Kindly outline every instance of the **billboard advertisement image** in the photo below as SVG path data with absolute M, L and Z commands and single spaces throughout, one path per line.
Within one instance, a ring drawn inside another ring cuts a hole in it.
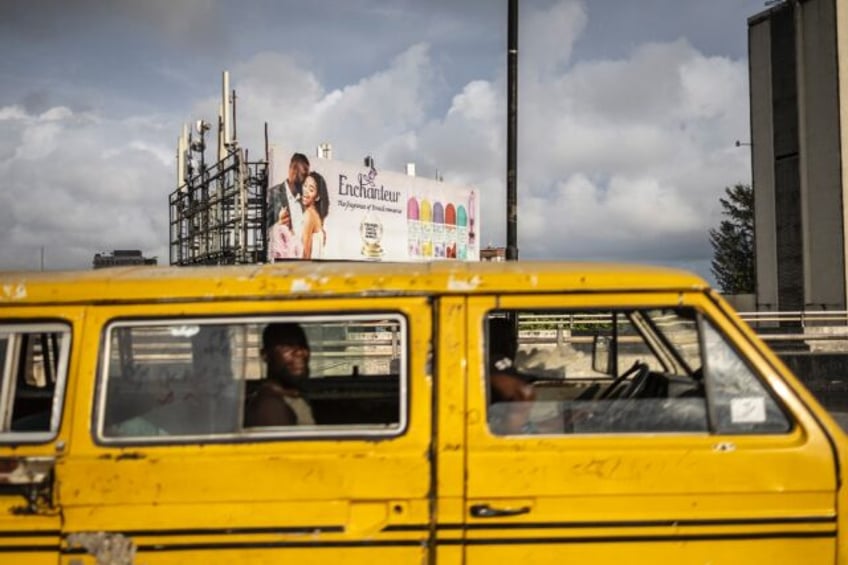
M 327 159 L 311 158 L 300 152 L 270 147 L 270 175 L 266 206 L 268 260 L 318 259 L 379 261 L 479 260 L 479 194 L 475 188 L 411 176 L 396 172 L 378 171 L 374 166 Z

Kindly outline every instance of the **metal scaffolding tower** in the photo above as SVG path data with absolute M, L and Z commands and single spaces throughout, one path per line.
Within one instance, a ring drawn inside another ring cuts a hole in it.
M 201 165 L 200 171 L 170 195 L 170 264 L 175 265 L 264 263 L 266 255 L 264 231 L 265 219 L 265 200 L 267 188 L 267 161 L 252 162 L 246 161 L 246 152 L 239 149 L 229 153 L 225 158 L 208 168 Z
M 205 160 L 206 134 L 210 129 L 210 124 L 202 120 L 197 121 L 191 133 L 185 125 L 177 147 L 177 189 L 169 195 L 170 243 L 170 265 L 187 265 L 251 264 L 265 261 L 267 256 L 265 234 L 266 197 L 268 184 L 268 160 L 249 162 L 246 150 L 240 147 L 235 135 L 235 91 L 229 90 L 229 74 L 225 71 L 222 78 L 222 99 L 218 117 L 217 162 L 208 167 Z M 267 153 L 267 128 L 266 124 L 266 157 Z

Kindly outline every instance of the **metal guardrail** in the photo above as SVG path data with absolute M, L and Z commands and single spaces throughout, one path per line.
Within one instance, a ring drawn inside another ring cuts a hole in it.
M 848 311 L 799 311 L 761 312 L 739 312 L 740 317 L 750 325 L 764 341 L 776 344 L 796 342 L 804 344 L 812 350 L 841 351 L 848 351 Z
M 752 325 L 769 323 L 774 324 L 797 325 L 801 327 L 811 326 L 844 325 L 848 326 L 848 311 L 825 311 L 815 311 L 737 312 L 743 320 Z M 587 324 L 600 323 L 609 319 L 609 314 L 598 314 L 582 313 L 578 314 L 549 314 L 525 315 L 521 317 L 521 324 L 538 325 L 547 323 L 564 324 Z
M 738 312 L 739 316 L 755 330 L 762 339 L 768 342 L 790 342 L 823 343 L 845 342 L 844 346 L 838 349 L 848 351 L 848 311 L 784 311 L 782 312 Z M 579 313 L 581 314 L 554 314 L 522 315 L 519 320 L 520 343 L 555 343 L 560 344 L 566 341 L 573 343 L 590 341 L 591 337 L 570 335 L 572 330 L 578 328 L 586 329 L 595 326 L 609 325 L 611 319 L 609 314 Z
M 775 324 L 784 324 L 789 325 L 796 324 L 801 327 L 806 327 L 811 325 L 820 326 L 834 325 L 832 326 L 848 325 L 848 311 L 830 311 L 818 310 L 816 311 L 784 311 L 768 312 L 764 311 L 750 312 L 738 312 L 739 316 L 748 323 L 753 326 L 766 323 Z

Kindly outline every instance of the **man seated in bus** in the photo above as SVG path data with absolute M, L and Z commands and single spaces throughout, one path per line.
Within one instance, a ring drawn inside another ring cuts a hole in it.
M 310 404 L 300 395 L 300 386 L 309 376 L 310 349 L 304 329 L 298 323 L 270 323 L 263 330 L 261 355 L 266 365 L 266 377 L 252 393 L 248 395 L 245 413 L 245 427 L 268 426 L 314 425 L 315 423 Z
M 527 379 L 516 370 L 514 365 L 517 348 L 514 324 L 510 319 L 493 317 L 488 320 L 488 361 L 487 366 L 489 390 L 489 427 L 494 433 L 505 435 L 524 433 L 528 431 L 529 418 L 535 396 L 533 388 Z

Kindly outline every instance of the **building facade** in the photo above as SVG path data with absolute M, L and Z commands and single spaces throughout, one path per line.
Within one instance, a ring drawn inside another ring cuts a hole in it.
M 757 309 L 766 311 L 845 310 L 848 285 L 848 249 L 845 244 L 848 233 L 848 180 L 842 164 L 848 161 L 848 3 L 843 0 L 786 0 L 748 19 L 752 165 L 755 209 L 757 288 Z
M 93 260 L 93 269 L 120 266 L 145 265 L 157 265 L 157 257 L 148 258 L 143 256 L 141 250 L 115 250 L 110 252 L 95 253 Z
M 502 262 L 506 260 L 506 247 L 494 247 L 490 245 L 480 250 L 480 261 L 487 261 Z

